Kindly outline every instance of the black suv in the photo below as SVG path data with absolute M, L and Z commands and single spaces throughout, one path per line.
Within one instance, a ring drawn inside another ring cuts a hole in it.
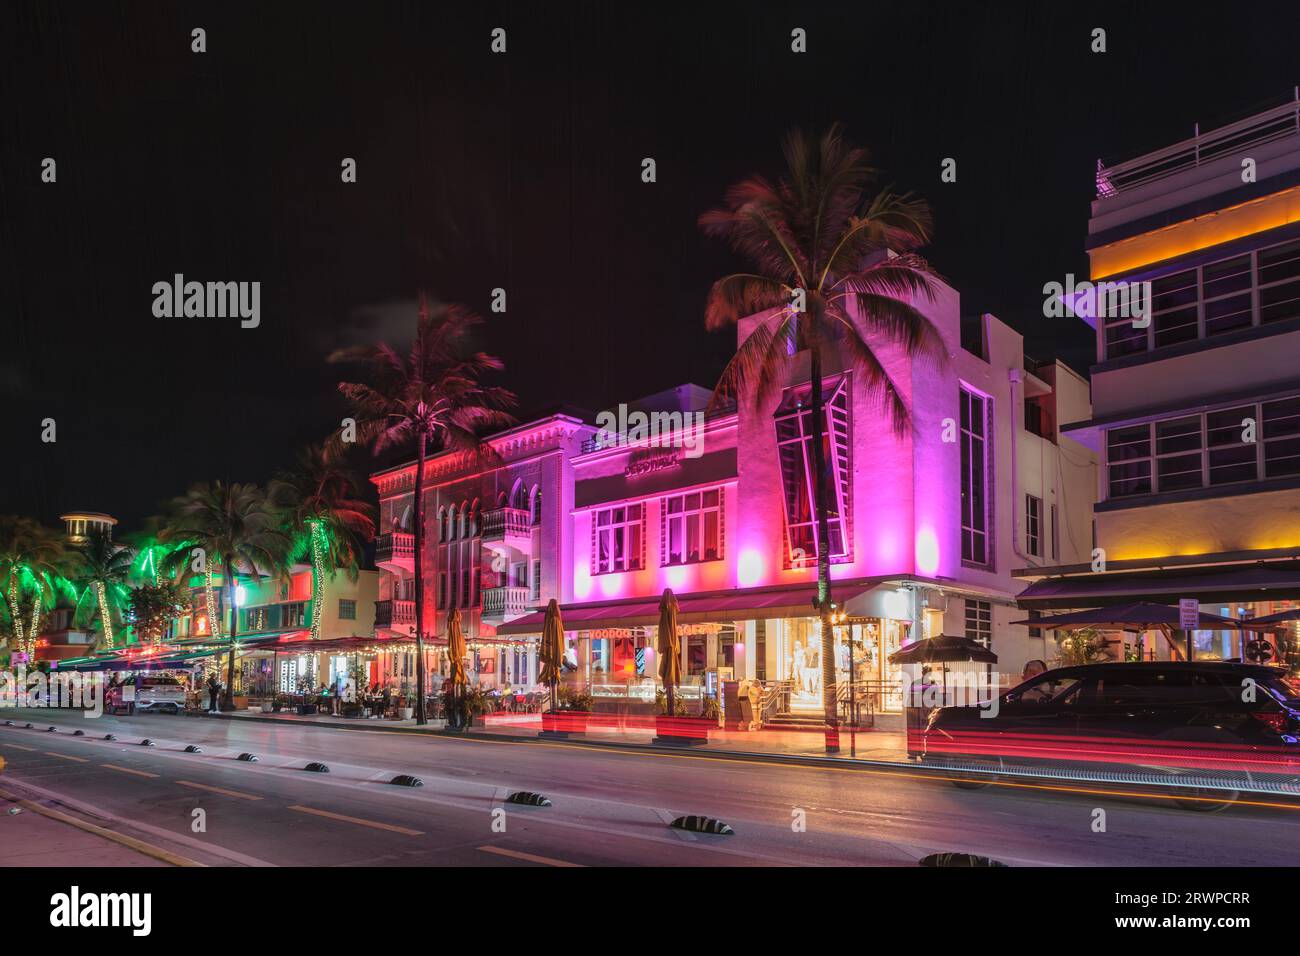
M 1042 761 L 1156 767 L 1174 772 L 1213 771 L 1230 774 L 1280 774 L 1293 779 L 1300 771 L 1300 681 L 1278 668 L 1252 664 L 1207 661 L 1201 662 L 1119 662 L 1059 668 L 1036 675 L 998 698 L 996 707 L 945 707 L 934 710 L 919 732 L 909 732 L 909 751 L 927 762 L 1004 766 Z

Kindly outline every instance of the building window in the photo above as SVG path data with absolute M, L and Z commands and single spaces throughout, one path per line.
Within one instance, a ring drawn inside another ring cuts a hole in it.
M 1060 534 L 1059 525 L 1058 508 L 1056 504 L 1052 504 L 1050 508 L 1051 557 L 1053 561 L 1060 561 Z
M 973 640 L 986 647 L 991 647 L 991 603 L 987 601 L 965 599 L 965 635 L 968 639 Z
M 810 400 L 811 388 L 810 384 L 787 390 L 775 414 L 777 449 L 782 478 L 789 565 L 799 566 L 815 561 L 818 553 Z M 851 558 L 851 483 L 849 400 L 849 380 L 847 375 L 824 384 L 824 407 L 823 452 L 830 558 L 845 560 Z
M 539 559 L 535 559 L 532 563 L 531 594 L 531 600 L 535 601 L 540 600 L 541 594 L 541 577 L 542 563 Z
M 1041 534 L 1042 514 L 1042 500 L 1035 496 L 1026 494 L 1025 498 L 1026 534 L 1026 549 L 1028 554 L 1035 557 L 1042 557 L 1042 538 Z
M 960 402 L 962 561 L 979 565 L 990 565 L 991 559 L 988 538 L 991 506 L 987 492 L 989 484 L 989 468 L 988 433 L 991 420 L 991 399 L 962 387 L 958 393 Z
M 601 510 L 593 514 L 594 547 L 592 557 L 592 573 L 596 574 L 623 571 L 638 570 L 644 566 L 644 503 Z
M 265 607 L 248 608 L 245 612 L 244 631 L 249 632 L 262 631 L 268 629 L 269 623 L 269 609 Z
M 1108 430 L 1106 437 L 1109 498 L 1171 492 L 1282 477 L 1300 475 L 1300 395 L 1275 400 Z
M 282 622 L 281 626 L 286 628 L 303 627 L 306 623 L 306 602 L 295 602 L 282 605 Z
M 663 499 L 661 503 L 662 532 L 661 537 L 661 562 L 662 566 L 717 560 L 723 557 L 723 488 L 717 488 Z
M 539 526 L 542 522 L 542 493 L 539 487 L 534 486 L 531 497 L 530 512 L 531 510 L 531 521 L 534 526 Z
M 356 601 L 351 599 L 339 599 L 339 610 L 338 615 L 340 620 L 356 620 Z
M 1150 327 L 1136 327 L 1132 316 L 1115 316 L 1104 320 L 1104 342 L 1107 359 L 1207 338 L 1241 329 L 1300 318 L 1300 240 L 1293 240 L 1151 280 Z

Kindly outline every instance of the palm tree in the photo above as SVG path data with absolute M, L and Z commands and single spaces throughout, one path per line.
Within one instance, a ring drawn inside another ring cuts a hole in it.
M 59 592 L 68 590 L 66 579 L 62 573 L 65 557 L 61 536 L 29 518 L 3 514 L 0 518 L 0 589 L 5 597 L 5 608 L 14 640 L 30 661 L 34 658 L 41 617 L 44 609 L 53 605 Z M 30 617 L 26 623 L 23 619 L 23 605 L 30 603 Z
M 516 403 L 513 394 L 504 388 L 480 384 L 483 374 L 502 370 L 500 359 L 476 349 L 471 339 L 483 320 L 462 305 L 439 305 L 431 310 L 422 295 L 415 340 L 405 356 L 386 343 L 337 351 L 330 361 L 363 361 L 372 372 L 371 383 L 340 382 L 339 389 L 354 405 L 357 416 L 357 441 L 370 446 L 374 454 L 415 444 L 417 460 L 414 483 L 415 602 L 417 659 L 417 724 L 425 724 L 424 602 L 423 598 L 424 466 L 430 451 L 464 451 L 487 458 L 489 453 L 479 435 L 514 423 L 506 410 Z
M 344 465 L 338 451 L 325 447 L 310 447 L 301 451 L 295 469 L 272 481 L 268 497 L 294 542 L 293 557 L 309 555 L 312 569 L 312 611 L 311 638 L 319 638 L 325 577 L 333 578 L 337 569 L 344 568 L 350 581 L 357 580 L 364 545 L 374 534 L 373 507 L 361 497 L 361 490 L 354 473 Z
M 756 271 L 728 275 L 714 282 L 707 299 L 706 324 L 711 331 L 737 324 L 742 317 L 757 316 L 756 323 L 724 370 L 714 398 L 745 393 L 756 407 L 765 405 L 781 390 L 799 352 L 808 351 L 817 574 L 817 604 L 822 630 L 823 689 L 828 752 L 838 749 L 830 568 L 827 460 L 822 372 L 824 359 L 835 354 L 861 379 L 900 437 L 910 430 L 910 413 L 876 350 L 884 342 L 911 356 L 943 357 L 942 340 L 927 318 L 912 303 L 920 296 L 933 299 L 930 267 L 915 251 L 929 240 L 932 216 L 924 201 L 873 186 L 877 171 L 868 165 L 866 151 L 846 145 L 837 125 L 817 139 L 797 130 L 788 135 L 783 149 L 788 171 L 775 184 L 758 175 L 731 186 L 722 207 L 703 213 L 698 222 L 707 235 L 726 240 Z
M 113 621 L 114 604 L 120 616 L 126 594 L 128 578 L 132 571 L 133 557 L 129 549 L 114 543 L 106 529 L 90 532 L 85 541 L 74 546 L 69 556 L 69 567 L 73 577 L 84 585 L 83 598 L 88 594 L 94 594 L 101 622 L 103 647 L 110 649 L 115 646 Z
M 255 580 L 283 575 L 287 567 L 291 545 L 290 539 L 280 528 L 263 492 L 254 484 L 217 482 L 196 485 L 173 503 L 172 523 L 164 532 L 164 540 L 183 544 L 187 558 L 191 547 L 201 548 L 205 555 L 205 570 L 210 576 L 213 559 L 220 559 L 230 612 L 228 669 L 223 709 L 233 709 L 234 668 L 238 630 L 237 586 L 240 576 L 250 576 Z

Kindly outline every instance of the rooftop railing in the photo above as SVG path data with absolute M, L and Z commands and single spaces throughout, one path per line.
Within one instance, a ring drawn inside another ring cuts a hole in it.
M 1291 100 L 1203 133 L 1196 123 L 1194 135 L 1190 138 L 1132 159 L 1108 165 L 1101 160 L 1097 161 L 1096 184 L 1098 198 L 1109 198 L 1136 187 L 1160 180 L 1214 161 L 1249 148 L 1292 136 L 1300 136 L 1300 87 L 1296 87 Z

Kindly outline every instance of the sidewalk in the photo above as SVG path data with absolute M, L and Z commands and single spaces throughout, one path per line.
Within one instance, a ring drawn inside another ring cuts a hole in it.
M 71 865 L 82 867 L 162 867 L 170 864 L 67 822 L 44 815 L 0 793 L 0 867 L 65 867 Z M 4 781 L 0 776 L 0 791 L 7 793 Z M 13 807 L 21 811 L 11 815 Z
M 824 734 L 819 730 L 779 730 L 766 728 L 758 731 L 710 730 L 707 742 L 689 747 L 691 751 L 825 757 Z M 422 729 L 413 720 L 344 718 L 327 715 L 267 714 L 249 710 L 239 712 L 203 715 L 209 717 L 367 731 L 393 731 L 430 734 L 448 734 L 441 721 L 432 721 Z M 650 747 L 655 734 L 652 718 L 620 717 L 612 714 L 595 714 L 590 717 L 586 733 L 569 739 L 592 745 Z M 495 713 L 476 718 L 472 730 L 453 735 L 457 737 L 537 740 L 542 727 L 540 714 Z M 856 758 L 862 760 L 906 761 L 905 733 L 901 731 L 863 729 L 856 732 Z M 849 758 L 851 746 L 849 732 L 842 728 L 839 758 Z

